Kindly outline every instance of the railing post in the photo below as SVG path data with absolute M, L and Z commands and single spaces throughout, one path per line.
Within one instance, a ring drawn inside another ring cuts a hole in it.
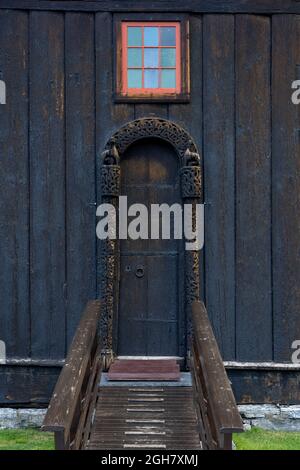
M 55 450 L 67 450 L 68 448 L 65 443 L 64 434 L 64 430 L 59 430 L 61 431 L 55 431 L 54 434 L 55 446 Z
M 223 433 L 222 435 L 221 433 L 222 441 L 222 445 L 221 449 L 224 450 L 232 450 L 232 433 Z

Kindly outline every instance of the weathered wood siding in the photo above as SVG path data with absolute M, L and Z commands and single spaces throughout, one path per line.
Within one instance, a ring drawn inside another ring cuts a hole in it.
M 99 195 L 99 154 L 110 135 L 123 124 L 135 118 L 152 115 L 168 118 L 182 125 L 193 137 L 203 153 L 206 212 L 205 243 L 202 278 L 203 294 L 224 359 L 240 361 L 290 361 L 292 340 L 300 339 L 300 217 L 300 173 L 299 108 L 291 103 L 291 82 L 297 78 L 297 67 L 300 63 L 300 15 L 192 14 L 190 20 L 191 64 L 191 101 L 187 104 L 115 104 L 113 100 L 114 57 L 113 44 L 113 13 L 107 12 L 0 10 L 0 76 L 7 84 L 7 105 L 0 105 L 0 296 L 1 302 L 0 339 L 5 341 L 9 358 L 24 358 L 38 360 L 58 360 L 64 357 L 86 301 L 96 297 L 99 282 L 98 249 L 95 232 L 95 211 Z

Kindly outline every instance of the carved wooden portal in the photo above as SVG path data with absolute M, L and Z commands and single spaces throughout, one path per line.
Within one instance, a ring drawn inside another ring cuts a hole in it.
M 135 120 L 126 124 L 113 134 L 107 143 L 101 155 L 101 172 L 100 176 L 102 203 L 111 203 L 118 210 L 121 181 L 120 159 L 128 147 L 141 139 L 150 138 L 162 139 L 172 145 L 178 155 L 179 161 L 182 202 L 194 205 L 202 201 L 202 170 L 201 159 L 194 142 L 189 134 L 178 125 L 170 121 L 158 118 L 149 117 Z M 107 368 L 115 354 L 117 337 L 114 333 L 114 326 L 118 313 L 119 287 L 119 274 L 120 258 L 119 241 L 108 239 L 102 242 L 99 261 L 100 277 L 100 295 L 102 299 L 102 316 L 99 329 L 103 344 L 103 354 Z M 200 290 L 199 267 L 199 251 L 185 251 L 184 260 L 184 304 L 186 323 L 186 334 L 188 339 L 191 331 L 190 311 L 191 303 L 199 298 Z M 193 211 L 193 219 L 195 219 L 195 211 Z M 188 345 L 186 353 L 188 356 Z

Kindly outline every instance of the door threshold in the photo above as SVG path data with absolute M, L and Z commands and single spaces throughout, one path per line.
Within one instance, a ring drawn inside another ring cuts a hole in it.
M 141 381 L 143 380 L 136 381 L 132 380 L 128 381 L 116 381 L 108 380 L 107 373 L 102 373 L 99 385 L 101 388 L 106 387 L 110 388 L 113 387 L 119 388 L 123 387 L 128 388 L 129 391 L 140 391 L 138 392 L 149 391 L 163 391 L 163 389 L 173 387 L 192 387 L 192 378 L 190 372 L 181 372 L 179 381 Z
M 184 360 L 184 357 L 176 356 L 116 356 L 116 359 L 123 360 L 173 360 L 180 361 Z

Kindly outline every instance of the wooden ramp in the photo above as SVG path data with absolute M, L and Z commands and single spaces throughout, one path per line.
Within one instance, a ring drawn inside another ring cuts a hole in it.
M 163 449 L 170 450 L 191 449 L 195 450 L 201 448 L 197 426 L 197 420 L 191 387 L 178 387 L 174 386 L 168 387 L 112 387 L 106 386 L 100 388 L 96 411 L 87 448 L 104 450 L 125 449 Z
M 156 449 L 165 450 L 232 449 L 232 433 L 243 431 L 243 426 L 210 323 L 204 304 L 200 302 L 194 302 L 192 310 L 193 320 L 193 336 L 191 346 L 190 367 L 192 378 L 192 386 L 186 385 L 183 381 L 170 383 L 162 382 L 154 383 L 154 373 L 151 377 L 151 382 L 118 382 L 100 381 L 103 368 L 103 355 L 97 331 L 101 311 L 99 301 L 93 301 L 88 304 L 79 324 L 63 368 L 53 393 L 43 425 L 42 430 L 55 433 L 55 449 L 100 449 L 104 450 L 123 449 Z M 169 366 L 164 371 L 163 380 L 167 379 L 166 372 L 179 372 Z M 135 362 L 135 374 L 145 373 L 145 364 L 140 370 Z M 128 369 L 123 379 L 129 380 Z M 154 367 L 161 368 L 158 363 Z M 156 369 L 155 374 L 162 371 Z

